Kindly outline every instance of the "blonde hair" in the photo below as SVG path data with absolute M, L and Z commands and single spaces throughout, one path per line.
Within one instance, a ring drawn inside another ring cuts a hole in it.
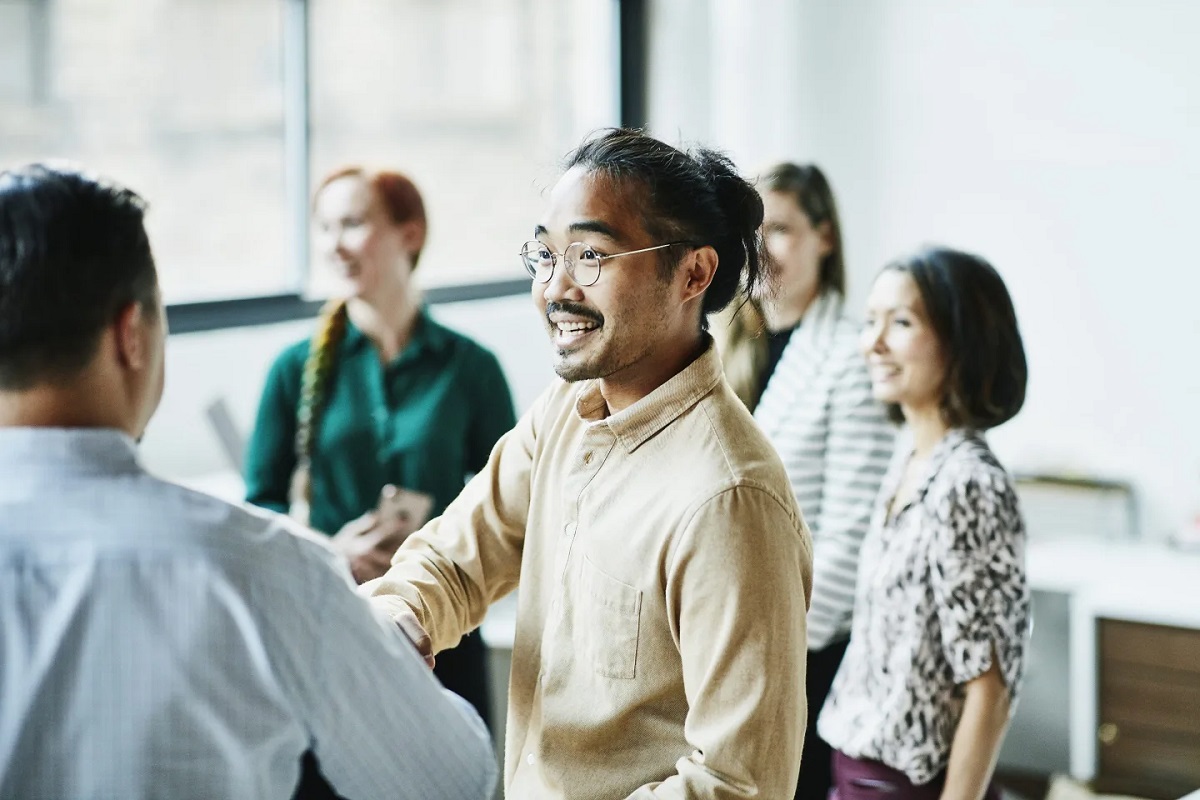
M 315 442 L 319 419 L 328 395 L 336 360 L 335 355 L 346 335 L 348 324 L 348 311 L 345 299 L 335 299 L 326 304 L 321 311 L 302 372 L 300 396 L 297 408 L 297 422 L 294 444 L 296 463 L 291 489 L 291 502 L 294 509 L 303 509 L 297 514 L 307 522 L 307 510 L 312 498 L 311 465 L 315 450 Z
M 752 413 L 761 395 L 761 376 L 768 358 L 768 349 L 765 323 L 760 309 L 756 301 L 739 296 L 724 310 L 713 317 L 710 330 L 722 359 L 726 379 L 735 393 Z

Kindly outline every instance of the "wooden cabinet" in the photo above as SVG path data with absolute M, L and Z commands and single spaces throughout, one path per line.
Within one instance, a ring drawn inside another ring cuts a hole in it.
M 1121 792 L 1166 800 L 1181 797 L 1200 786 L 1200 630 L 1100 619 L 1098 623 L 1099 661 L 1099 772 L 1095 785 L 1103 792 Z

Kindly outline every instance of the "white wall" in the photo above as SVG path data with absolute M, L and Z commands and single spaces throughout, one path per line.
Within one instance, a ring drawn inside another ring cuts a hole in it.
M 1200 291 L 1196 218 L 1200 205 L 1200 5 L 1182 0 L 976 0 L 804 0 L 800 2 L 713 0 L 701 5 L 658 0 L 654 13 L 651 101 L 651 127 L 665 138 L 702 138 L 728 149 L 747 170 L 779 158 L 816 161 L 826 169 L 840 195 L 849 260 L 852 304 L 859 307 L 874 273 L 890 258 L 928 241 L 979 251 L 999 268 L 1014 295 L 1032 370 L 1027 406 L 1018 419 L 996 431 L 992 442 L 1011 468 L 1133 478 L 1142 494 L 1144 533 L 1156 537 L 1200 510 L 1200 364 L 1196 350 Z M 695 67 L 704 52 L 711 56 L 709 67 Z
M 163 400 L 147 431 L 141 447 L 143 462 L 153 471 L 172 478 L 187 479 L 229 469 L 229 465 L 205 414 L 206 405 L 219 396 L 225 397 L 240 428 L 249 434 L 268 367 L 282 348 L 309 335 L 313 322 L 305 320 L 283 324 L 172 336 L 168 342 L 166 387 Z M 553 377 L 548 338 L 529 298 L 525 295 L 434 306 L 432 312 L 437 319 L 488 347 L 496 354 L 508 378 L 518 412 L 523 412 Z

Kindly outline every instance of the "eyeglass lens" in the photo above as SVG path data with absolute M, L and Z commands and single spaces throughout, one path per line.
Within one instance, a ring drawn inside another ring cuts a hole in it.
M 586 244 L 576 242 L 570 245 L 562 255 L 568 273 L 576 283 L 585 286 L 593 285 L 598 279 L 600 271 L 600 257 Z M 552 252 L 548 246 L 536 241 L 526 242 L 522 249 L 522 259 L 528 273 L 538 282 L 550 282 L 558 256 Z

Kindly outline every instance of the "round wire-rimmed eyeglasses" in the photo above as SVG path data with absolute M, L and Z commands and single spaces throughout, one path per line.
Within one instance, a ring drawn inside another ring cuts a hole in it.
M 537 282 L 548 283 L 552 277 L 559 258 L 563 260 L 567 273 L 576 284 L 586 287 L 593 285 L 598 281 L 603 262 L 615 258 L 654 251 L 678 245 L 689 245 L 687 241 L 678 241 L 621 253 L 600 255 L 590 246 L 581 242 L 573 242 L 561 253 L 555 253 L 546 245 L 538 241 L 534 240 L 525 243 L 520 252 L 523 265 L 528 274 Z

